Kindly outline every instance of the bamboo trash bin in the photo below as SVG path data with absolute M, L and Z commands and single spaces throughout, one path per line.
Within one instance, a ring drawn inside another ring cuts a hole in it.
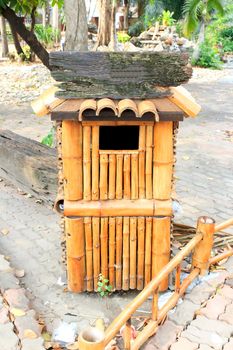
M 187 81 L 191 74 L 187 57 L 182 55 L 160 53 L 54 53 L 50 55 L 51 64 L 60 69 L 52 71 L 52 76 L 58 81 L 63 81 L 62 90 L 55 94 L 60 98 L 43 97 L 34 103 L 35 112 L 40 115 L 45 111 L 51 111 L 51 119 L 58 124 L 57 141 L 59 148 L 60 184 L 59 192 L 60 196 L 54 207 L 65 217 L 65 238 L 68 287 L 72 292 L 96 291 L 100 272 L 107 279 L 114 290 L 143 289 L 170 260 L 170 241 L 173 212 L 172 207 L 173 173 L 174 169 L 176 136 L 179 123 L 186 116 L 195 116 L 200 108 L 187 93 L 175 87 L 168 87 Z M 118 89 L 119 79 L 114 70 L 120 54 L 122 83 Z M 132 80 L 136 82 L 139 73 L 139 84 L 134 85 L 135 91 L 129 91 L 128 80 L 132 74 Z M 102 60 L 112 61 L 110 65 L 101 64 L 101 72 L 105 72 L 102 77 L 97 77 L 100 71 L 97 64 Z M 167 64 L 176 70 L 176 79 L 167 74 Z M 165 291 L 168 286 L 168 277 L 160 283 L 159 291 Z M 103 92 L 98 84 L 99 78 L 106 79 Z M 90 88 L 86 89 L 85 74 L 89 77 Z M 96 62 L 97 66 L 92 63 L 95 54 L 100 58 Z M 107 69 L 113 69 L 113 74 L 109 78 Z M 161 63 L 166 58 L 165 71 Z M 156 69 L 156 61 L 159 57 L 160 64 Z M 47 101 L 54 101 L 51 106 L 46 105 Z M 148 66 L 152 68 L 148 77 Z M 123 75 L 128 77 L 126 82 Z M 156 78 L 159 83 L 156 87 Z

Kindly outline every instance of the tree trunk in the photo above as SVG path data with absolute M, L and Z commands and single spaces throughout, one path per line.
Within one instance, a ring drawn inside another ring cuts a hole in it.
M 7 130 L 0 130 L 0 176 L 6 178 L 18 187 L 27 192 L 37 197 L 41 198 L 45 201 L 51 204 L 55 199 L 57 188 L 57 163 L 56 150 L 48 147 L 38 142 L 21 136 Z
M 138 0 L 138 18 L 142 16 L 144 14 L 145 6 L 145 1 L 142 0 Z
M 49 55 L 47 51 L 46 50 L 37 39 L 34 33 L 28 30 L 24 24 L 23 19 L 17 16 L 13 10 L 8 7 L 4 7 L 6 8 L 2 8 L 2 14 L 8 21 L 11 27 L 14 31 L 20 35 L 22 39 L 26 42 L 31 49 L 39 58 L 45 66 L 49 69 L 52 69 L 49 65 Z
M 128 31 L 128 27 L 129 25 L 128 21 L 129 9 L 129 1 L 127 0 L 125 0 L 124 5 L 124 30 L 127 31 Z
M 65 0 L 65 6 L 66 28 L 66 35 L 65 50 L 69 50 L 74 51 L 74 50 L 81 51 L 88 51 L 88 35 L 87 18 L 85 0 Z
M 7 35 L 6 30 L 6 22 L 4 17 L 2 16 L 0 16 L 0 27 L 2 39 L 2 57 L 7 57 L 9 52 L 8 45 Z
M 99 22 L 98 33 L 97 39 L 96 48 L 99 46 L 108 46 L 111 40 L 111 36 L 112 20 L 113 20 L 112 15 L 112 7 L 113 5 L 111 0 L 99 0 L 99 4 L 100 8 L 99 12 L 100 12 Z
M 11 22 L 10 25 L 10 26 L 13 40 L 16 51 L 18 55 L 24 54 L 24 53 L 21 46 L 18 35 L 16 31 L 14 26 L 11 25 Z
M 111 37 L 110 41 L 109 46 L 112 51 L 116 51 L 117 47 L 116 46 L 117 42 L 116 33 L 116 7 L 115 3 L 112 4 L 111 15 Z
M 200 25 L 200 29 L 198 37 L 197 44 L 194 50 L 193 55 L 192 57 L 195 62 L 199 59 L 200 55 L 200 49 L 201 43 L 202 45 L 205 39 L 205 25 L 206 25 L 204 20 L 202 20 Z

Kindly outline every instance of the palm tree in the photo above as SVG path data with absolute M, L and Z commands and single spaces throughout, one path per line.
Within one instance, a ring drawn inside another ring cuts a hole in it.
M 218 12 L 222 16 L 224 13 L 224 9 L 223 0 L 186 0 L 183 9 L 185 19 L 184 24 L 184 32 L 186 36 L 189 36 L 198 30 L 199 30 L 197 45 L 196 49 L 194 51 L 193 57 L 196 61 L 199 57 L 200 49 L 200 44 L 204 43 L 205 37 L 205 29 L 207 24 L 209 23 L 214 12 Z

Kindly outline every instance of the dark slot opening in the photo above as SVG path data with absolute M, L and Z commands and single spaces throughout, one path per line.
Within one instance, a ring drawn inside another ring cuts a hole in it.
M 137 126 L 132 125 L 134 126 L 100 126 L 99 141 L 99 149 L 102 150 L 137 150 L 139 146 L 139 126 L 135 125 Z

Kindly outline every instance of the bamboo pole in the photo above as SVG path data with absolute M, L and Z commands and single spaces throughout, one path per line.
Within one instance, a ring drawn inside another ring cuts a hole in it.
M 229 250 L 217 255 L 209 260 L 209 263 L 210 265 L 215 264 L 222 260 L 227 258 L 233 255 L 233 249 L 231 249 Z
M 146 168 L 145 172 L 146 176 L 146 198 L 149 199 L 153 198 L 152 183 L 152 154 L 153 134 L 153 127 L 151 126 L 147 126 L 146 129 Z
M 78 339 L 78 349 L 81 350 L 104 350 L 104 332 L 95 327 L 89 327 L 80 333 Z
M 109 283 L 112 287 L 114 291 L 115 288 L 115 258 L 116 242 L 115 240 L 116 220 L 114 217 L 110 217 L 109 220 Z
M 146 131 L 146 127 L 144 126 L 140 126 L 139 133 L 139 197 L 140 199 L 145 198 L 145 147 Z
M 217 225 L 215 225 L 215 227 L 214 232 L 217 232 L 229 227 L 229 226 L 233 225 L 233 218 L 231 218 Z
M 130 183 L 130 155 L 124 155 L 124 165 L 123 169 L 124 177 L 124 199 L 130 199 L 131 192 Z
M 82 127 L 80 123 L 76 121 L 67 120 L 62 122 L 62 156 L 63 164 L 64 186 L 64 195 L 67 200 L 77 200 L 82 199 L 83 194 L 82 171 Z
M 116 220 L 116 290 L 121 290 L 122 282 L 122 220 L 123 222 L 122 217 L 117 217 Z
M 91 200 L 91 148 L 90 150 L 91 142 L 91 127 L 87 126 L 86 126 L 84 127 L 83 128 L 83 184 L 83 198 L 86 200 Z
M 131 345 L 131 350 L 138 350 L 147 340 L 149 338 L 158 330 L 159 323 L 164 319 L 168 312 L 169 311 L 176 305 L 179 299 L 184 293 L 187 288 L 191 283 L 198 275 L 199 273 L 199 269 L 194 269 L 190 274 L 184 281 L 181 288 L 179 293 L 173 293 L 172 295 L 166 303 L 161 309 L 158 313 L 158 320 L 150 320 L 148 324 L 144 327 L 143 331 L 139 333 L 139 334 L 133 343 L 132 347 Z
M 110 154 L 109 157 L 109 199 L 115 199 L 116 185 L 116 155 L 112 154 Z
M 154 146 L 153 169 L 153 198 L 162 200 L 169 199 L 171 196 L 172 183 L 173 163 L 173 122 L 160 122 L 155 124 L 154 131 Z
M 92 129 L 92 200 L 98 200 L 99 198 L 99 127 L 97 126 L 93 126 Z
M 158 303 L 159 293 L 158 288 L 154 291 L 153 295 L 152 304 L 152 320 L 156 321 L 158 318 Z
M 123 173 L 123 155 L 120 154 L 116 156 L 116 163 L 117 161 L 116 168 L 116 199 L 122 199 L 122 191 Z
M 138 154 L 132 154 L 131 157 L 131 199 L 138 199 L 138 175 L 139 171 L 138 158 Z
M 84 283 L 85 271 L 85 250 L 84 235 L 83 218 L 79 218 L 75 219 L 65 218 L 66 243 L 67 255 L 67 265 L 68 283 L 68 287 L 71 291 L 76 292 L 80 292 L 84 291 L 85 287 Z
M 137 245 L 137 218 L 135 217 L 131 217 L 130 220 L 130 289 L 135 289 L 136 287 L 136 282 L 137 264 L 137 255 L 136 251 Z
M 123 199 L 121 200 L 116 200 L 88 201 L 83 200 L 75 201 L 60 201 L 56 204 L 56 208 L 60 214 L 62 212 L 58 207 L 64 202 L 64 209 L 63 213 L 67 216 L 93 216 L 97 217 L 116 216 L 159 216 L 163 215 L 172 216 L 171 200 L 163 201 L 149 200 L 145 199 L 137 200 L 127 200 Z
M 126 322 L 123 332 L 124 349 L 125 350 L 130 350 L 131 348 L 131 335 L 132 331 L 131 324 L 131 319 L 130 319 Z
M 122 289 L 125 290 L 129 290 L 129 272 L 130 266 L 129 262 L 130 258 L 129 245 L 129 217 L 124 217 L 123 220 L 123 265 L 122 284 Z
M 170 217 L 154 217 L 153 220 L 153 224 L 152 247 L 152 277 L 156 277 L 159 272 L 169 262 L 170 256 Z M 165 278 L 160 285 L 159 291 L 165 291 L 168 287 L 168 278 Z
M 146 229 L 145 248 L 145 285 L 147 285 L 151 279 L 151 259 L 152 251 L 151 247 L 152 235 L 152 217 L 146 217 Z
M 96 217 L 94 217 L 92 218 L 92 222 L 93 242 L 93 264 L 94 284 L 94 289 L 96 292 L 98 287 L 97 285 L 100 272 L 100 219 Z
M 197 225 L 197 232 L 201 232 L 203 234 L 203 238 L 201 242 L 196 246 L 192 257 L 192 264 L 193 268 L 199 268 L 200 270 L 201 275 L 205 274 L 207 269 L 209 268 L 209 260 L 211 255 L 211 251 L 213 246 L 213 238 L 215 227 L 215 222 L 212 218 L 204 216 L 198 218 Z
M 137 288 L 138 290 L 142 290 L 144 285 L 144 260 L 145 252 L 144 254 L 145 235 L 145 218 L 143 217 L 139 217 L 138 220 L 138 250 L 137 269 Z
M 176 266 L 182 262 L 182 261 L 194 248 L 202 239 L 202 233 L 197 233 L 181 251 L 172 259 L 169 262 L 158 274 L 158 275 L 149 282 L 144 288 L 124 309 L 115 319 L 110 325 L 107 329 L 105 335 L 105 347 L 109 343 L 111 339 L 113 339 L 120 329 L 137 309 L 144 303 L 153 292 L 157 288 L 158 288 L 160 284 L 173 270 Z M 194 269 L 191 274 L 194 272 L 198 274 L 199 269 Z
M 104 277 L 104 278 L 108 278 L 108 218 L 101 218 L 101 234 L 100 238 L 101 242 L 101 272 Z
M 108 155 L 100 155 L 100 199 L 103 200 L 109 199 L 108 198 Z
M 180 288 L 180 284 L 181 284 L 180 280 L 181 270 L 181 265 L 179 264 L 176 268 L 175 283 L 175 291 L 178 292 L 179 292 Z
M 86 261 L 86 290 L 89 291 L 93 291 L 93 251 L 92 232 L 92 224 L 91 217 L 86 217 L 85 219 L 84 217 L 84 221 L 85 241 Z

